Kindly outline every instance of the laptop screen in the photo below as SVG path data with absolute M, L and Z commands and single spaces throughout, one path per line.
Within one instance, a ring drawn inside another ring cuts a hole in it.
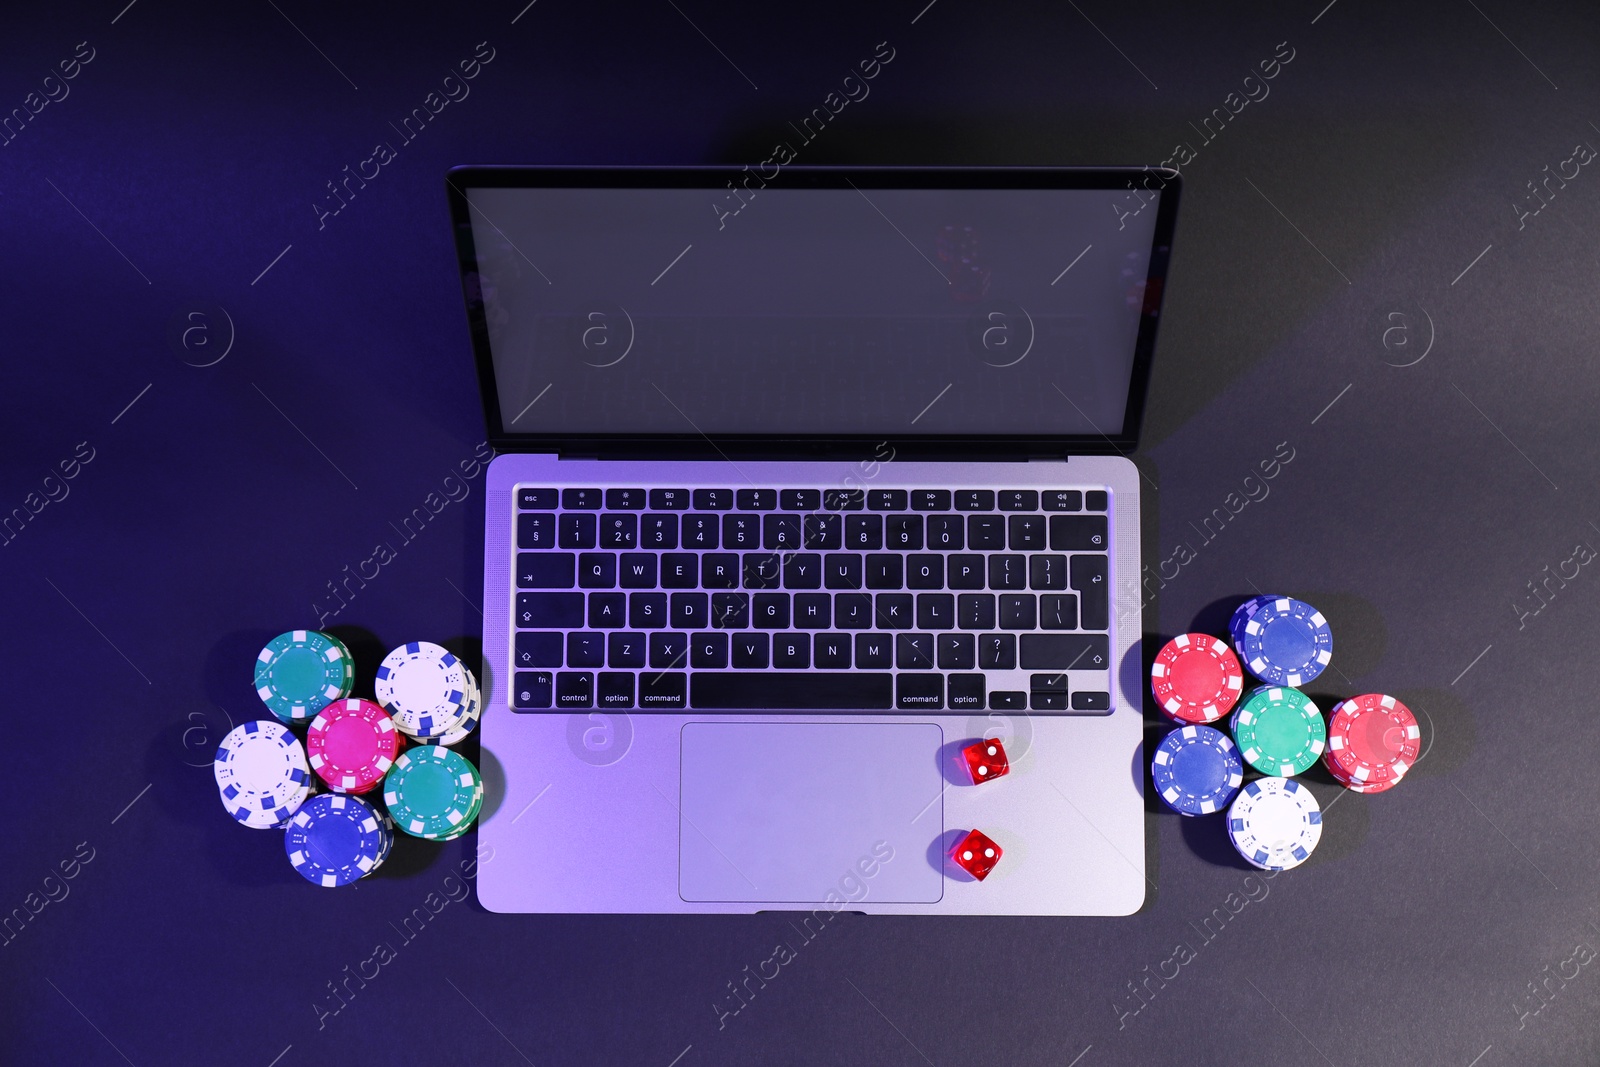
M 495 183 L 474 184 L 471 169 L 452 173 L 469 302 L 500 435 L 542 440 L 692 436 L 720 440 L 817 435 L 838 438 L 1072 438 L 1126 443 L 1135 431 L 1164 271 L 1176 181 L 1146 180 L 1130 191 L 1129 172 L 955 171 L 932 188 L 940 172 L 916 172 L 921 187 L 905 187 L 905 172 L 784 172 L 768 184 L 751 172 L 716 172 L 693 184 L 640 184 L 595 186 L 592 172 L 500 171 Z M 538 184 L 506 183 L 507 175 L 534 176 Z M 599 172 L 639 180 L 650 172 Z

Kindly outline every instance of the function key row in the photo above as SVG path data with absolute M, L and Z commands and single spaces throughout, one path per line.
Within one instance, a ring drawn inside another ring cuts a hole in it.
M 522 488 L 517 489 L 518 509 L 552 511 L 558 507 L 565 510 L 676 511 L 769 511 L 921 511 L 1009 511 L 1105 512 L 1108 508 L 1108 493 L 1103 490 L 1040 490 L 846 489 L 755 489 L 609 488 Z

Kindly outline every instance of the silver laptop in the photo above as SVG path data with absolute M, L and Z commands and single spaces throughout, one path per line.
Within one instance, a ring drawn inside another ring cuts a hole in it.
M 1139 476 L 1126 454 L 1136 447 L 1177 203 L 1178 175 L 1149 169 L 460 169 L 447 182 L 494 461 L 486 477 L 482 761 L 489 792 L 480 829 L 479 900 L 494 912 L 740 912 L 829 909 L 889 914 L 1128 915 L 1144 902 Z M 975 784 L 961 750 L 986 737 L 1002 741 L 1010 770 Z M 998 846 L 999 860 L 980 880 L 951 851 L 974 828 Z

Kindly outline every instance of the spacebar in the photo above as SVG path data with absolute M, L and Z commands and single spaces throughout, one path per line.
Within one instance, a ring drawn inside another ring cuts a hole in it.
M 740 673 L 695 673 L 690 674 L 690 704 L 694 709 L 715 710 L 878 710 L 891 709 L 893 702 L 893 675 L 886 673 L 786 673 L 764 672 Z

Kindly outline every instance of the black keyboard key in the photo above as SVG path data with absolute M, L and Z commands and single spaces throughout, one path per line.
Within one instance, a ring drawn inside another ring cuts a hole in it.
M 1035 711 L 1062 710 L 1067 709 L 1068 694 L 1064 692 L 1049 692 L 1031 691 L 1030 696 L 1030 708 Z
M 711 672 L 695 674 L 691 680 L 691 703 L 697 709 L 746 710 L 887 710 L 893 706 L 893 675 L 882 673 L 792 673 L 748 674 Z
M 546 709 L 551 707 L 553 702 L 553 673 L 546 671 L 516 672 L 512 695 L 512 710 L 535 709 Z
M 863 556 L 853 554 L 835 554 L 827 556 L 824 560 L 824 584 L 827 589 L 861 589 L 863 582 Z
M 906 587 L 913 589 L 942 589 L 944 584 L 944 557 L 939 555 L 925 554 L 913 554 L 906 558 Z
M 1035 590 L 1063 590 L 1067 588 L 1068 571 L 1067 556 L 1043 553 L 1032 555 L 1029 561 L 1030 571 L 1030 587 Z
M 558 533 L 560 547 L 567 549 L 592 549 L 596 547 L 598 515 L 579 513 L 564 513 L 558 517 Z
M 768 630 L 787 629 L 790 624 L 790 598 L 788 593 L 758 593 L 753 595 L 753 624 L 755 628 Z
M 999 590 L 1018 590 L 1026 588 L 1026 557 L 1014 554 L 997 554 L 989 557 L 989 588 Z
M 546 667 L 558 667 L 563 665 L 562 647 L 564 642 L 559 632 L 520 632 L 515 635 L 514 665 L 519 669 Z
M 871 594 L 863 593 L 840 593 L 835 596 L 835 626 L 840 629 L 870 629 L 873 624 L 873 611 Z
M 807 669 L 810 665 L 810 651 L 811 643 L 809 635 L 798 633 L 775 634 L 772 639 L 772 661 L 775 669 Z
M 607 640 L 607 664 L 614 668 L 643 668 L 646 664 L 646 638 L 643 633 L 627 631 L 609 633 Z
M 567 488 L 562 490 L 561 497 L 563 510 L 599 510 L 602 502 L 602 491 L 597 488 Z
M 1056 490 L 1042 492 L 1041 505 L 1044 511 L 1078 511 L 1082 509 L 1083 500 L 1081 491 L 1076 490 Z
M 956 674 L 947 677 L 947 705 L 952 710 L 982 710 L 985 705 L 985 676 L 981 674 Z
M 814 636 L 813 657 L 814 666 L 819 669 L 848 669 L 851 665 L 851 640 L 849 636 L 836 633 L 819 633 Z
M 1072 556 L 1070 564 L 1070 585 L 1079 592 L 1081 624 L 1085 630 L 1106 630 L 1109 625 L 1109 583 L 1107 569 L 1108 565 L 1107 556 L 1086 554 Z
M 865 584 L 867 589 L 899 589 L 903 587 L 903 557 L 899 555 L 868 555 L 865 560 Z
M 1041 594 L 1039 598 L 1039 624 L 1043 630 L 1077 630 L 1078 620 L 1077 598 L 1070 594 Z
M 743 579 L 743 587 L 749 589 L 775 589 L 779 587 L 781 576 L 781 562 L 778 554 L 762 553 L 747 553 L 742 557 Z
M 953 501 L 955 509 L 959 511 L 989 511 L 995 508 L 995 493 L 991 490 L 964 490 L 955 492 Z
M 880 550 L 883 546 L 883 517 L 879 515 L 850 515 L 845 517 L 845 548 L 857 551 Z
M 671 514 L 661 514 L 651 513 L 643 516 L 640 528 L 640 543 L 643 548 L 658 550 L 670 550 L 678 547 L 678 516 Z
M 519 552 L 516 573 L 518 586 L 522 588 L 557 589 L 571 589 L 574 585 L 576 574 L 576 559 L 572 553 L 535 552 Z
M 682 553 L 670 552 L 662 555 L 660 559 L 660 582 L 663 588 L 696 588 L 699 583 L 699 557 L 693 553 Z
M 771 511 L 777 507 L 777 490 L 768 489 L 742 488 L 736 491 L 736 505 L 740 511 Z
M 912 674 L 900 673 L 896 679 L 896 706 L 899 710 L 912 711 L 940 710 L 943 706 L 944 677 L 939 674 Z
M 937 515 L 926 518 L 926 544 L 929 549 L 947 552 L 960 551 L 964 546 L 965 519 L 958 515 Z
M 921 593 L 916 596 L 916 624 L 920 629 L 935 630 L 949 630 L 955 627 L 955 599 L 953 594 L 945 593 Z
M 684 511 L 689 508 L 691 499 L 689 490 L 680 488 L 654 488 L 649 491 L 648 502 L 651 509 L 659 511 Z
M 1108 546 L 1107 521 L 1105 515 L 1058 515 L 1049 517 L 1049 546 L 1051 551 L 1082 551 L 1105 552 Z
M 600 517 L 599 529 L 600 545 L 605 548 L 630 549 L 637 547 L 638 525 L 638 515 L 622 513 L 608 513 Z
M 557 521 L 554 513 L 529 513 L 517 515 L 518 547 L 524 549 L 548 549 L 556 546 L 556 535 Z
M 809 549 L 836 550 L 843 547 L 843 516 L 823 513 L 813 513 L 805 516 L 803 520 L 804 546 Z
M 714 628 L 727 630 L 744 629 L 750 627 L 750 594 L 741 592 L 730 593 L 718 592 L 711 594 L 711 623 Z
M 863 633 L 855 635 L 854 641 L 856 664 L 857 669 L 886 669 L 892 666 L 892 635 L 881 633 Z
M 707 669 L 719 669 L 728 667 L 729 647 L 728 634 L 714 631 L 694 634 L 691 639 L 691 667 Z
M 786 511 L 804 512 L 815 511 L 822 507 L 821 491 L 817 489 L 787 489 L 779 491 L 779 506 Z
M 722 528 L 723 547 L 730 549 L 756 549 L 760 547 L 760 515 L 736 514 L 723 515 Z
M 592 630 L 574 630 L 566 636 L 566 666 L 571 667 L 605 667 L 605 633 L 596 633 Z
M 998 492 L 998 506 L 1001 511 L 1033 511 L 1038 510 L 1038 493 L 1034 490 L 1008 490 Z
M 1106 511 L 1109 505 L 1108 494 L 1104 489 L 1085 492 L 1085 509 L 1091 511 Z
M 794 553 L 784 557 L 782 561 L 783 584 L 786 589 L 821 589 L 822 571 L 822 557 L 814 553 Z
M 903 511 L 908 509 L 909 504 L 907 490 L 882 489 L 867 491 L 867 500 L 869 509 L 876 511 Z
M 961 629 L 972 630 L 991 630 L 995 628 L 996 618 L 996 604 L 994 594 L 985 593 L 961 594 L 957 597 L 957 624 Z
M 739 556 L 733 553 L 706 553 L 701 559 L 701 574 L 700 585 L 706 588 L 734 589 L 739 587 L 741 578 L 741 564 Z
M 763 516 L 763 547 L 770 550 L 793 551 L 802 547 L 803 542 L 800 516 L 796 514 L 776 513 Z
M 912 510 L 925 512 L 934 511 L 947 511 L 951 509 L 951 492 L 947 490 L 919 489 L 910 492 L 910 506 Z
M 933 634 L 902 633 L 896 635 L 896 666 L 903 670 L 929 670 L 933 668 L 935 660 L 935 646 Z
M 524 510 L 531 510 L 552 511 L 557 508 L 558 494 L 555 488 L 534 488 L 524 487 L 517 490 L 517 508 Z
M 630 595 L 630 608 L 629 625 L 636 629 L 662 629 L 668 624 L 668 594 L 655 592 L 635 592 Z
M 631 673 L 603 672 L 597 675 L 596 698 L 596 707 L 626 709 L 634 706 L 634 684 L 635 676 Z
M 937 667 L 942 670 L 973 670 L 976 665 L 975 643 L 973 634 L 953 633 L 937 634 Z
M 768 667 L 770 662 L 770 651 L 769 636 L 764 633 L 740 633 L 732 636 L 732 666 L 737 669 L 763 669 Z
M 999 616 L 1000 628 L 1008 630 L 1031 630 L 1037 628 L 1037 606 L 1034 594 L 1004 594 L 999 597 Z
M 1014 551 L 1025 551 L 1040 550 L 1046 548 L 1046 534 L 1045 517 L 1036 515 L 1014 515 L 1009 518 L 1009 548 Z
M 993 711 L 1008 710 L 1027 710 L 1027 693 L 1022 691 L 997 691 L 990 693 L 988 699 L 989 709 Z
M 710 624 L 708 594 L 701 592 L 675 592 L 670 595 L 670 625 L 676 628 L 687 630 L 707 629 Z
M 1109 643 L 1107 636 L 1080 634 L 1022 634 L 1021 639 L 1021 668 L 1029 670 L 1104 670 L 1110 667 Z
M 681 526 L 682 534 L 682 547 L 689 549 L 715 549 L 719 547 L 720 518 L 715 515 L 691 514 L 683 517 Z
M 594 683 L 594 676 L 592 672 L 560 672 L 556 675 L 555 696 L 556 707 L 571 708 L 591 707 L 593 703 Z
M 887 548 L 900 551 L 911 551 L 920 550 L 923 546 L 923 524 L 922 515 L 891 515 L 885 517 L 885 542 Z
M 619 563 L 620 586 L 624 588 L 651 589 L 657 586 L 657 571 L 658 557 L 652 553 L 622 553 Z
M 912 594 L 900 593 L 879 593 L 875 599 L 875 623 L 877 628 L 887 630 L 909 630 L 913 624 L 914 601 Z
M 588 617 L 588 625 L 592 628 L 619 628 L 624 626 L 628 595 L 620 592 L 597 592 L 589 594 Z
M 649 658 L 649 668 L 653 671 L 657 671 L 683 668 L 687 662 L 688 654 L 688 637 L 685 633 L 669 632 L 656 632 L 649 635 L 648 642 Z
M 639 675 L 639 706 L 643 709 L 675 710 L 687 708 L 687 675 L 676 672 L 647 672 Z
M 646 491 L 641 488 L 614 488 L 605 490 L 604 498 L 606 509 L 623 510 L 643 510 L 646 503 Z
M 947 585 L 953 589 L 984 589 L 986 564 L 983 556 L 978 554 L 953 554 L 947 558 Z
M 991 550 L 1004 549 L 1006 545 L 1006 536 L 1005 517 L 997 515 L 970 515 L 967 520 L 967 533 L 968 547 L 974 550 Z
M 734 505 L 734 495 L 731 489 L 697 489 L 692 492 L 692 501 L 694 509 L 698 511 L 727 511 L 732 509 Z
M 539 593 L 518 593 L 516 604 L 516 623 L 518 627 L 528 629 L 569 629 L 583 626 L 585 603 L 584 594 L 576 592 L 543 592 Z
M 1079 691 L 1073 693 L 1071 697 L 1072 709 L 1078 711 L 1111 711 L 1110 693 L 1105 691 Z
M 824 630 L 830 628 L 832 599 L 831 595 L 826 593 L 797 593 L 793 599 L 793 625 L 797 628 L 811 630 Z
M 979 668 L 986 670 L 1011 670 L 1017 668 L 1017 655 L 1016 634 L 986 634 L 978 636 Z
M 834 490 L 824 490 L 822 496 L 824 509 L 831 511 L 859 511 L 865 506 L 865 491 L 860 489 L 836 489 Z
M 1065 693 L 1069 691 L 1069 680 L 1067 675 L 1063 673 L 1052 673 L 1050 674 L 1033 674 L 1030 678 L 1030 690 L 1036 692 L 1060 692 Z
M 617 585 L 617 558 L 615 553 L 603 552 L 581 553 L 578 557 L 578 585 L 585 589 L 611 589 Z

